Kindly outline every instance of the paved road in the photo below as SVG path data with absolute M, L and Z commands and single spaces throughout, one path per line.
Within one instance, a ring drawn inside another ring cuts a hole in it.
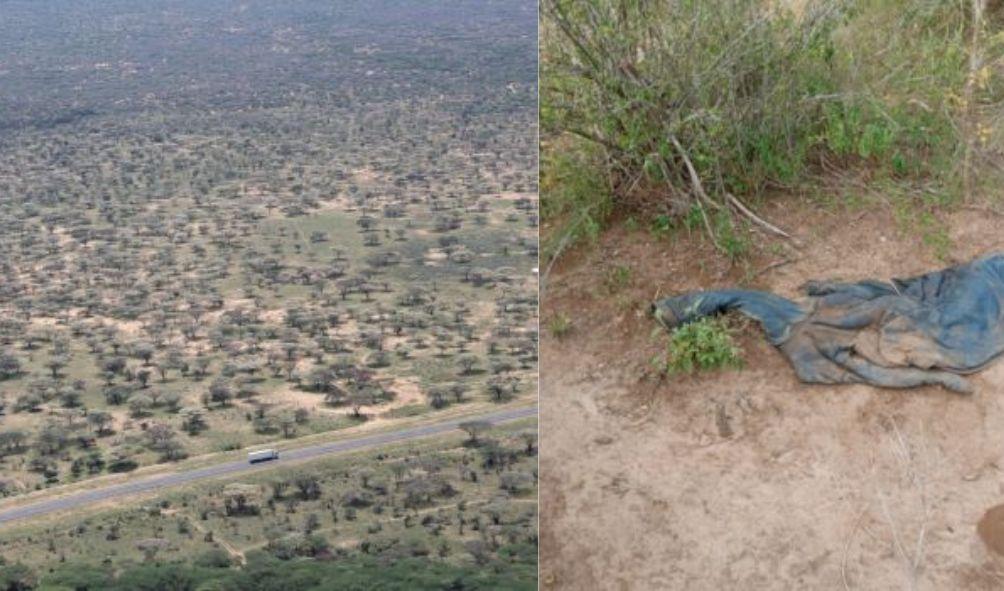
M 362 436 L 352 439 L 308 446 L 282 451 L 280 460 L 251 465 L 245 460 L 232 461 L 211 466 L 149 477 L 130 482 L 115 484 L 100 488 L 87 490 L 0 511 L 0 524 L 59 511 L 76 508 L 92 503 L 217 477 L 256 471 L 265 468 L 322 456 L 427 437 L 452 431 L 462 422 L 476 420 L 498 423 L 536 416 L 538 410 L 536 406 L 504 410 L 384 433 Z

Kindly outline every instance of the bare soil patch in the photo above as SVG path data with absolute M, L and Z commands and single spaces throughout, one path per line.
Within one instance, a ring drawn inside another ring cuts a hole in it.
M 619 223 L 595 245 L 570 254 L 552 271 L 542 303 L 542 327 L 561 313 L 571 319 L 572 329 L 560 340 L 546 331 L 542 336 L 541 387 L 541 584 L 543 589 L 995 589 L 1004 587 L 1004 570 L 987 550 L 1003 538 L 996 525 L 976 528 L 986 510 L 1004 502 L 1004 415 L 999 398 L 1004 382 L 1004 360 L 972 377 L 977 392 L 968 398 L 936 388 L 895 391 L 862 386 L 811 386 L 800 383 L 781 354 L 768 345 L 756 325 L 744 327 L 739 337 L 746 363 L 743 369 L 684 376 L 665 376 L 653 367 L 653 358 L 664 359 L 667 336 L 647 315 L 648 304 L 658 296 L 695 289 L 743 285 L 796 297 L 798 286 L 810 279 L 905 276 L 1004 248 L 999 218 L 965 207 L 947 216 L 952 261 L 939 261 L 919 237 L 902 229 L 887 208 L 829 212 L 783 199 L 761 210 L 767 218 L 798 235 L 804 247 L 762 245 L 747 264 L 733 265 L 712 256 L 710 243 L 683 230 L 667 240 Z M 617 266 L 630 269 L 627 285 L 613 285 L 605 279 Z

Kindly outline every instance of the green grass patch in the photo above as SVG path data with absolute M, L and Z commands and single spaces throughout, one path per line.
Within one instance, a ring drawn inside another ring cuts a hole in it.
M 630 267 L 623 265 L 617 265 L 606 272 L 604 279 L 604 284 L 609 293 L 616 293 L 626 288 L 630 285 L 632 278 L 632 272 Z
M 426 415 L 434 409 L 428 404 L 415 403 L 406 405 L 391 409 L 381 414 L 381 416 L 388 418 L 402 418 Z
M 559 312 L 553 316 L 548 322 L 548 330 L 552 336 L 560 339 L 566 337 L 571 331 L 573 327 L 573 324 L 571 320 L 566 314 Z
M 691 373 L 697 370 L 702 371 L 729 368 L 740 368 L 743 364 L 742 351 L 733 338 L 733 330 L 729 325 L 727 319 L 720 317 L 707 317 L 675 328 L 671 333 L 665 367 L 667 373 Z

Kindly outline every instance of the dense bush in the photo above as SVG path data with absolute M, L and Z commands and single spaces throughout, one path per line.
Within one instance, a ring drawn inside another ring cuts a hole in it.
M 710 182 L 705 189 L 745 192 L 771 179 L 786 180 L 796 175 L 818 126 L 819 102 L 810 99 L 832 93 L 834 47 L 829 35 L 837 23 L 837 12 L 830 8 L 799 20 L 784 11 L 766 11 L 762 2 L 745 1 L 640 3 L 598 0 L 587 2 L 545 2 L 552 26 L 560 32 L 560 41 L 552 44 L 544 68 L 547 91 L 543 122 L 607 147 L 612 162 L 628 180 L 638 172 L 688 191 L 692 183 L 686 161 L 692 163 L 700 177 Z
M 751 0 L 642 2 L 603 0 L 545 0 L 542 5 L 541 110 L 542 136 L 542 211 L 545 221 L 560 221 L 564 229 L 555 240 L 595 235 L 598 226 L 614 207 L 641 207 L 674 221 L 695 223 L 713 237 L 730 231 L 736 213 L 762 225 L 742 202 L 769 189 L 799 186 L 823 173 L 865 168 L 893 178 L 914 178 L 956 190 L 967 119 L 975 106 L 996 104 L 1000 99 L 991 65 L 1000 55 L 1003 38 L 993 14 L 982 20 L 981 34 L 973 42 L 971 4 L 939 0 L 880 2 L 865 0 L 839 2 L 767 3 Z M 716 225 L 715 213 L 724 214 L 729 223 Z M 970 62 L 972 52 L 979 52 L 980 61 Z M 720 250 L 727 250 L 723 240 L 715 240 Z
M 61 565 L 39 579 L 28 568 L 17 565 L 0 569 L 0 582 L 14 581 L 24 583 L 18 589 L 71 589 L 77 591 L 152 591 L 157 590 L 190 591 L 211 589 L 222 591 L 307 591 L 337 588 L 348 591 L 380 588 L 384 590 L 449 589 L 514 591 L 536 589 L 536 555 L 528 549 L 512 547 L 511 560 L 500 574 L 495 563 L 481 567 L 459 566 L 425 558 L 402 558 L 389 564 L 370 557 L 359 556 L 331 561 L 280 561 L 260 552 L 248 554 L 248 565 L 240 569 L 197 566 L 179 563 L 136 565 L 114 573 L 96 568 L 77 565 Z

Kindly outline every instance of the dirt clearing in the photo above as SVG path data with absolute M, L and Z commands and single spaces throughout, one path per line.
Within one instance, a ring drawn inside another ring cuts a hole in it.
M 1004 589 L 1004 561 L 982 540 L 1003 538 L 999 518 L 977 532 L 985 512 L 1004 502 L 1004 413 L 1000 400 L 1004 386 L 1004 359 L 971 378 L 977 392 L 967 397 L 936 388 L 895 391 L 862 386 L 812 386 L 801 384 L 781 354 L 768 345 L 755 324 L 741 330 L 744 369 L 664 378 L 651 360 L 664 357 L 667 336 L 647 315 L 647 306 L 655 297 L 694 289 L 744 285 L 792 297 L 806 280 L 906 277 L 1003 249 L 1002 219 L 983 210 L 962 208 L 947 217 L 945 230 L 952 243 L 949 260 L 938 260 L 922 239 L 903 229 L 888 208 L 825 212 L 784 199 L 760 213 L 799 236 L 803 249 L 767 244 L 747 265 L 713 261 L 708 243 L 683 231 L 666 240 L 619 223 L 594 246 L 567 256 L 552 272 L 542 304 L 542 327 L 564 314 L 572 328 L 560 339 L 544 331 L 541 370 L 541 586 L 548 589 Z

